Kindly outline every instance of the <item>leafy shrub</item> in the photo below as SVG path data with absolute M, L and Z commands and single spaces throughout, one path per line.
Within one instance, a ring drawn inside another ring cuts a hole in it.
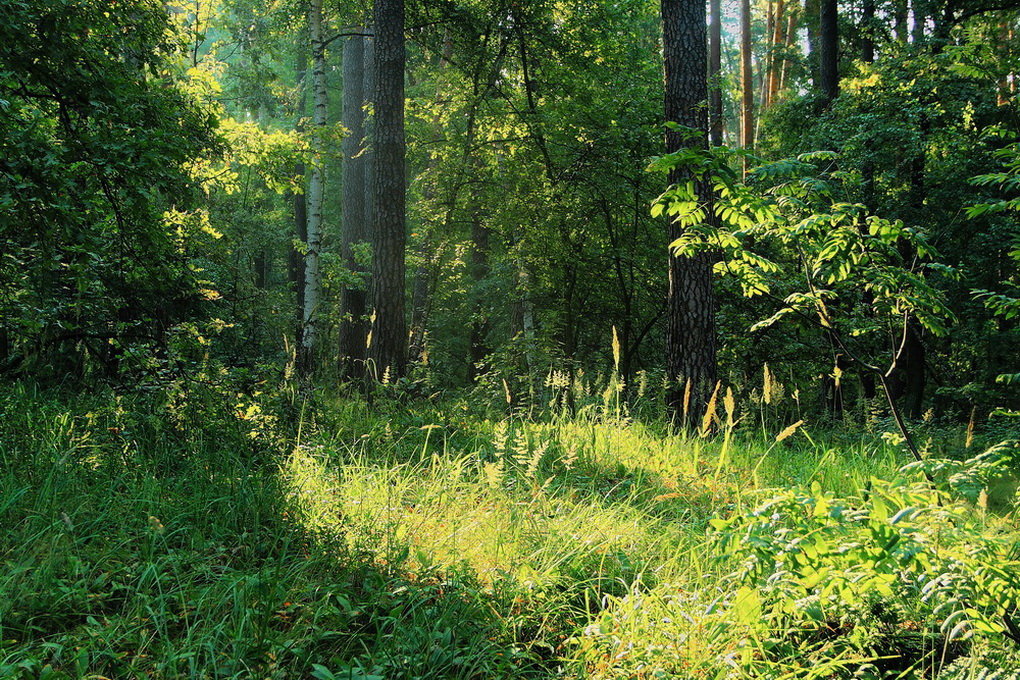
M 683 592 L 664 585 L 647 593 L 634 592 L 621 600 L 578 640 L 586 663 L 597 677 L 623 677 L 639 671 L 647 675 L 703 672 L 705 677 L 829 677 L 908 678 L 935 677 L 941 668 L 978 643 L 1002 648 L 1016 633 L 1014 621 L 1020 596 L 1020 556 L 1014 544 L 988 535 L 982 519 L 968 505 L 947 503 L 927 487 L 874 482 L 859 497 L 835 498 L 815 486 L 809 492 L 792 490 L 773 497 L 750 512 L 713 521 L 713 546 L 727 570 L 712 591 Z

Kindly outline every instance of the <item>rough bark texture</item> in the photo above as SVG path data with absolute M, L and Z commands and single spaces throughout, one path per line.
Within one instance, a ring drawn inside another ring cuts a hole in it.
M 322 230 L 324 174 L 322 152 L 314 142 L 313 161 L 307 196 L 307 232 L 305 260 L 305 282 L 303 326 L 298 367 L 302 375 L 310 374 L 314 364 L 314 356 L 318 342 L 321 283 L 320 258 Z M 311 0 L 309 7 L 309 25 L 313 64 L 312 81 L 313 103 L 313 125 L 317 131 L 325 127 L 328 104 L 325 77 L 325 45 L 322 32 L 322 0 Z
M 720 146 L 723 142 L 723 132 L 724 126 L 723 115 L 721 71 L 721 0 L 711 0 L 711 11 L 709 27 L 709 72 L 708 72 L 710 92 L 710 143 L 714 146 Z
M 369 226 L 366 222 L 365 121 L 364 62 L 364 36 L 347 37 L 343 50 L 343 97 L 342 112 L 343 124 L 349 131 L 342 144 L 342 231 L 341 248 L 345 267 L 360 279 L 342 289 L 340 304 L 341 317 L 339 329 L 340 375 L 344 381 L 357 381 L 364 373 L 368 327 L 366 308 L 365 267 L 355 258 L 355 245 L 369 240 Z
M 838 52 L 839 45 L 837 0 L 820 0 L 819 11 L 819 69 L 820 87 L 826 104 L 835 99 L 839 93 Z
M 405 53 L 403 0 L 375 0 L 374 9 L 375 38 L 375 85 L 373 133 L 374 165 L 372 181 L 374 224 L 373 297 L 374 319 L 372 326 L 370 354 L 372 361 L 371 371 L 377 379 L 398 379 L 406 373 L 407 327 L 405 316 L 406 179 L 405 172 L 404 90 Z
M 691 258 L 674 257 L 671 253 L 668 258 L 669 288 L 667 307 L 667 372 L 670 384 L 667 394 L 667 410 L 674 422 L 692 422 L 699 417 L 716 381 L 715 304 L 712 280 L 712 257 L 707 254 Z M 707 142 L 707 118 L 705 104 L 707 96 L 706 4 L 700 0 L 662 0 L 666 119 L 702 132 L 697 139 L 685 138 L 675 130 L 666 133 L 667 152 L 673 152 L 685 145 L 705 146 Z M 681 228 L 671 222 L 669 229 L 670 243 L 681 235 Z M 710 187 L 702 182 L 698 193 L 705 199 L 710 199 Z M 689 383 L 691 396 L 685 412 L 685 388 Z M 670 181 L 679 181 L 684 178 L 675 172 Z
M 740 50 L 742 101 L 741 112 L 741 136 L 740 143 L 743 148 L 750 149 L 754 147 L 754 131 L 755 127 L 754 112 L 754 83 L 752 67 L 751 34 L 751 7 L 750 0 L 741 0 L 740 29 Z

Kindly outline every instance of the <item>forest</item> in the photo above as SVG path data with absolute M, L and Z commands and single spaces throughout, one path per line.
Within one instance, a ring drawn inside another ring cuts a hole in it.
M 0 679 L 625 680 L 1020 680 L 1020 0 L 0 0 Z

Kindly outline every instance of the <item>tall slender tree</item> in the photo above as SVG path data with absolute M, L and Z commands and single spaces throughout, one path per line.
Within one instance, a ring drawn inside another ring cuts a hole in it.
M 293 241 L 289 254 L 289 272 L 291 285 L 295 295 L 295 337 L 300 348 L 304 317 L 305 273 L 303 248 L 307 238 L 307 208 L 306 197 L 303 192 L 293 191 L 290 197 L 292 208 L 294 226 Z M 296 110 L 295 131 L 300 134 L 304 134 L 307 105 L 306 73 L 307 69 L 307 34 L 299 37 L 296 61 Z M 294 165 L 294 175 L 303 187 L 306 180 L 307 168 L 303 159 L 298 159 Z
M 365 36 L 353 35 L 346 39 L 343 49 L 343 88 L 342 121 L 348 132 L 342 144 L 342 255 L 345 267 L 359 279 L 345 284 L 341 292 L 340 308 L 341 316 L 339 331 L 340 373 L 343 380 L 354 381 L 364 375 L 363 363 L 366 357 L 368 326 L 366 319 L 366 271 L 356 254 L 357 246 L 367 240 L 370 232 L 366 219 L 365 99 Z
M 370 352 L 374 377 L 395 379 L 403 376 L 406 370 L 407 342 L 407 323 L 405 318 L 406 238 L 406 205 L 404 95 L 405 61 L 404 0 L 374 0 L 374 32 L 375 94 L 374 98 L 372 203 L 374 215 L 373 236 L 373 317 Z
M 709 76 L 710 98 L 710 143 L 716 147 L 723 143 L 723 131 L 724 127 L 723 114 L 721 71 L 721 0 L 710 0 L 709 45 Z
M 314 365 L 314 357 L 318 342 L 321 287 L 320 254 L 322 239 L 324 178 L 324 163 L 321 137 L 326 125 L 328 104 L 326 85 L 325 49 L 326 45 L 323 35 L 323 21 L 322 0 L 311 0 L 309 6 L 310 45 L 312 54 L 313 132 L 313 156 L 307 196 L 307 236 L 306 240 L 303 324 L 300 355 L 298 365 L 300 374 L 308 376 Z
M 765 87 L 762 105 L 763 110 L 774 103 L 779 89 L 779 82 L 781 71 L 781 65 L 786 60 L 783 53 L 786 41 L 785 34 L 787 21 L 785 0 L 775 0 L 773 7 L 773 24 L 767 40 L 770 44 L 768 51 L 768 65 L 765 80 Z
M 742 102 L 741 109 L 741 128 L 740 143 L 743 148 L 750 149 L 754 147 L 754 132 L 755 128 L 754 109 L 754 83 L 752 67 L 751 22 L 751 7 L 750 0 L 741 0 L 740 23 L 740 49 Z
M 839 47 L 838 17 L 838 0 L 820 0 L 819 5 L 819 71 L 820 87 L 826 104 L 835 99 L 839 93 L 838 51 Z
M 862 7 L 862 13 L 860 35 L 860 44 L 861 60 L 866 63 L 870 63 L 874 62 L 875 56 L 875 35 L 876 5 L 875 0 L 863 0 Z
M 667 303 L 667 371 L 670 387 L 667 392 L 667 409 L 671 419 L 678 423 L 686 416 L 698 418 L 716 381 L 715 301 L 712 277 L 713 257 L 707 253 L 692 257 L 668 256 L 669 289 Z M 708 93 L 707 81 L 706 6 L 704 0 L 662 0 L 661 9 L 663 33 L 666 120 L 697 132 L 690 136 L 679 130 L 670 129 L 666 135 L 667 152 L 674 152 L 686 146 L 706 147 L 708 127 L 706 104 Z M 682 236 L 681 227 L 672 221 L 669 227 L 670 242 Z M 711 187 L 708 182 L 699 182 L 698 193 L 703 199 L 710 196 Z M 674 171 L 671 183 L 690 179 Z

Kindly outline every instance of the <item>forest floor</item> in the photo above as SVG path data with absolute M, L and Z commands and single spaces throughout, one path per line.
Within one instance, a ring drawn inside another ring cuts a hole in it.
M 679 436 L 608 409 L 545 417 L 507 416 L 458 398 L 436 403 L 321 397 L 314 408 L 286 394 L 241 396 L 214 391 L 62 394 L 14 384 L 0 392 L 0 678 L 271 678 L 420 679 L 445 678 L 1020 678 L 1020 640 L 1011 626 L 1020 590 L 1020 535 L 999 458 L 973 458 L 986 445 L 958 429 L 927 427 L 936 492 L 880 423 L 866 431 L 786 425 L 763 405 L 748 406 L 737 425 L 711 437 Z

